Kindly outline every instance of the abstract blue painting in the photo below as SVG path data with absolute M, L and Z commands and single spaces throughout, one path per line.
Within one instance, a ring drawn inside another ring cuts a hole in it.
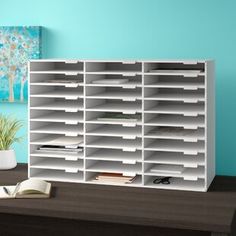
M 0 26 L 0 102 L 26 102 L 28 99 L 28 85 L 27 81 L 28 73 L 28 60 L 33 59 L 37 59 L 41 58 L 41 26 Z

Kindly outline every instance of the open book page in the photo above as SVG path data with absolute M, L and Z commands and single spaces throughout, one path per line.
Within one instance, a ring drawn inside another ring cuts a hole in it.
M 6 199 L 15 198 L 14 194 L 13 194 L 15 190 L 16 186 L 0 186 L 0 199 Z M 7 194 L 5 190 L 4 192 L 4 187 L 6 189 L 8 193 Z
M 50 186 L 51 184 L 46 182 L 42 180 L 36 179 L 29 179 L 20 183 L 19 187 L 18 187 L 16 195 L 17 194 L 23 195 L 26 194 L 34 194 L 38 193 L 39 194 L 49 194 Z

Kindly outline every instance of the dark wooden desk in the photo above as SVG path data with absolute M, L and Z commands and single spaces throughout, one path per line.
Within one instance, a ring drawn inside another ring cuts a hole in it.
M 223 177 L 217 176 L 214 181 L 209 192 L 205 193 L 178 191 L 172 191 L 148 189 L 83 184 L 53 183 L 52 199 L 30 199 L 0 200 L 0 235 L 61 235 L 76 235 L 103 236 L 107 235 L 118 236 L 137 236 L 166 235 L 170 236 L 183 235 L 236 235 L 236 218 L 235 214 L 236 202 L 236 177 Z M 9 184 L 13 184 L 27 178 L 27 169 L 26 165 L 20 165 L 14 170 L 0 172 L 0 185 Z

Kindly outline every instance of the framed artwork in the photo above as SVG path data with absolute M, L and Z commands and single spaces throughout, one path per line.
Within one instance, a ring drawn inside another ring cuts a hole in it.
M 27 81 L 28 75 L 28 60 L 33 59 L 37 59 L 41 58 L 41 31 L 42 31 L 40 26 L 0 26 L 0 102 L 27 102 L 28 98 L 28 85 Z

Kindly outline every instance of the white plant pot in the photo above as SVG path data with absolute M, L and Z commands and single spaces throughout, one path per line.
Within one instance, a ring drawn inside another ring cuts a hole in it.
M 15 168 L 17 164 L 14 150 L 0 150 L 0 170 L 7 170 Z

